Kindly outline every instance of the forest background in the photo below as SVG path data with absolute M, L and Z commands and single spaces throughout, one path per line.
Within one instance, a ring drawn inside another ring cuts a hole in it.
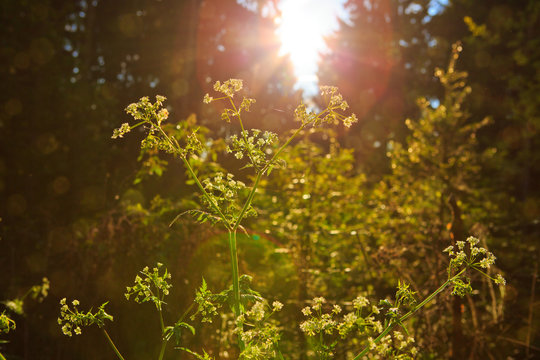
M 498 258 L 497 264 L 509 283 L 503 293 L 478 280 L 481 291 L 465 298 L 457 307 L 447 295 L 411 324 L 423 358 L 522 359 L 540 356 L 537 277 L 540 227 L 540 136 L 540 3 L 536 1 L 455 0 L 443 3 L 435 13 L 431 1 L 378 0 L 350 1 L 346 5 L 351 15 L 327 41 L 329 51 L 322 56 L 318 75 L 320 84 L 337 86 L 360 121 L 349 129 L 338 127 L 323 133 L 308 134 L 286 154 L 287 169 L 273 173 L 255 204 L 260 216 L 248 224 L 250 236 L 240 240 L 241 272 L 253 275 L 255 289 L 286 304 L 282 322 L 293 324 L 302 320 L 299 311 L 313 296 L 323 296 L 335 303 L 349 301 L 360 293 L 392 298 L 398 279 L 406 279 L 422 297 L 437 287 L 446 270 L 440 252 L 460 236 L 477 235 Z M 229 282 L 225 235 L 215 228 L 184 218 L 169 226 L 177 214 L 194 207 L 194 191 L 181 167 L 155 156 L 139 156 L 139 137 L 111 141 L 112 130 L 128 120 L 123 108 L 143 96 L 166 95 L 172 119 L 184 119 L 208 129 L 208 137 L 227 137 L 229 129 L 218 119 L 221 109 L 201 102 L 216 80 L 241 78 L 257 102 L 249 116 L 250 126 L 284 134 L 293 127 L 293 111 L 302 98 L 288 56 L 281 56 L 272 15 L 278 11 L 277 1 L 189 0 L 88 1 L 20 0 L 0 3 L 2 31 L 0 80 L 0 299 L 13 299 L 46 277 L 52 283 L 48 297 L 41 302 L 27 301 L 24 316 L 16 315 L 17 329 L 6 336 L 2 352 L 12 359 L 109 359 L 99 334 L 89 331 L 86 337 L 64 338 L 57 324 L 59 299 L 66 297 L 96 306 L 110 299 L 109 310 L 116 318 L 109 331 L 128 359 L 152 358 L 159 346 L 147 333 L 160 331 L 151 310 L 125 302 L 123 291 L 140 268 L 160 261 L 168 266 L 174 286 L 167 311 L 177 315 L 188 307 L 203 276 L 213 289 L 223 289 Z M 469 95 L 460 101 L 435 75 L 436 68 L 447 69 L 453 44 L 460 40 L 463 48 L 455 69 L 468 72 Z M 187 341 L 225 359 L 225 348 L 210 327 Z M 299 331 L 286 334 L 293 346 L 305 347 L 305 339 Z M 462 324 L 459 340 L 465 357 L 456 356 L 455 318 Z M 440 114 L 447 101 L 461 103 L 460 111 Z M 217 155 L 232 170 L 238 163 Z M 169 358 L 189 358 L 183 352 Z

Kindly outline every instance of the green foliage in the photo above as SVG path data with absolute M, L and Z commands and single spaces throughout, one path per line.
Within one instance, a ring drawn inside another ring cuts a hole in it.
M 418 100 L 421 115 L 418 119 L 405 121 L 410 133 L 404 143 L 390 142 L 387 154 L 391 162 L 391 173 L 374 187 L 371 202 L 384 205 L 375 207 L 372 213 L 366 216 L 371 229 L 372 243 L 379 246 L 379 255 L 388 270 L 398 273 L 405 278 L 419 295 L 423 295 L 420 283 L 433 287 L 442 281 L 445 260 L 441 255 L 442 250 L 450 245 L 458 247 L 466 243 L 466 233 L 475 232 L 485 238 L 491 229 L 482 226 L 502 212 L 492 198 L 493 189 L 479 176 L 497 152 L 491 147 L 481 148 L 478 142 L 479 134 L 491 123 L 489 118 L 473 118 L 469 113 L 466 100 L 472 91 L 466 82 L 468 74 L 455 68 L 462 47 L 459 43 L 454 45 L 447 70 L 436 69 L 435 74 L 439 79 L 444 92 L 438 104 L 432 105 L 425 97 Z M 439 356 L 451 352 L 456 353 L 461 345 L 451 338 L 456 336 L 447 318 L 441 317 L 431 323 L 426 317 L 415 330 L 418 345 Z M 466 298 L 469 311 L 474 313 L 474 324 L 482 318 L 487 327 L 495 327 L 500 318 L 490 311 L 491 304 L 502 304 L 502 295 L 492 291 L 477 297 L 470 295 Z M 469 294 L 475 281 L 484 281 L 488 278 L 458 278 L 454 284 L 454 293 L 463 296 Z M 476 331 L 472 324 L 456 330 L 462 336 L 472 340 Z M 455 305 L 452 314 L 453 322 L 460 322 L 461 314 Z M 432 347 L 431 336 L 450 340 Z M 458 259 L 452 260 L 452 266 L 466 260 L 463 252 Z M 452 299 L 453 304 L 460 300 Z
M 269 166 L 238 229 L 262 240 L 242 235 L 238 242 L 238 272 L 254 275 L 253 285 L 263 296 L 284 299 L 285 310 L 275 315 L 286 327 L 280 344 L 293 360 L 308 357 L 305 335 L 297 329 L 302 318 L 296 315 L 314 297 L 322 296 L 347 310 L 347 300 L 362 294 L 371 299 L 395 299 L 395 286 L 401 278 L 420 299 L 446 279 L 446 259 L 440 251 L 473 233 L 495 255 L 511 286 L 504 293 L 474 270 L 462 284 L 479 290 L 460 298 L 465 358 L 534 357 L 538 324 L 532 285 L 537 277 L 540 189 L 534 179 L 539 179 L 539 1 L 346 1 L 350 14 L 326 40 L 330 51 L 323 53 L 318 77 L 322 83 L 337 84 L 360 123 L 348 130 L 339 125 L 331 135 L 307 126 L 275 160 L 274 170 Z M 122 105 L 154 90 L 169 96 L 165 107 L 175 119 L 185 119 L 178 128 L 176 122 L 160 122 L 168 137 L 178 139 L 183 148 L 192 133 L 206 149 L 187 160 L 201 181 L 230 173 L 247 187 L 238 191 L 238 201 L 230 203 L 229 223 L 247 201 L 256 170 L 246 155 L 224 154 L 231 133 L 247 148 L 253 128 L 263 130 L 253 140 L 254 147 L 267 129 L 284 141 L 287 131 L 300 123 L 292 121 L 302 92 L 292 89 L 295 79 L 287 57 L 276 57 L 275 22 L 269 17 L 276 2 L 238 1 L 141 0 L 136 2 L 74 1 L 3 1 L 0 16 L 5 34 L 0 48 L 3 80 L 0 99 L 0 311 L 18 323 L 2 350 L 9 358 L 102 357 L 95 340 L 72 342 L 57 353 L 57 334 L 48 330 L 58 315 L 47 303 L 37 306 L 16 299 L 29 285 L 46 274 L 64 293 L 98 306 L 104 298 L 123 305 L 122 291 L 114 291 L 146 264 L 168 264 L 178 291 L 163 305 L 164 317 L 175 313 L 192 298 L 203 274 L 216 294 L 229 286 L 228 239 L 217 230 L 224 224 L 209 203 L 198 198 L 197 184 L 174 165 L 178 158 L 153 146 L 140 151 L 139 164 L 134 161 L 145 126 L 121 128 L 122 141 L 110 142 L 111 129 L 123 123 Z M 455 304 L 446 292 L 410 323 L 422 357 L 450 357 Z M 465 81 L 471 92 L 463 100 L 460 112 L 470 115 L 450 123 L 453 112 L 445 103 L 446 90 L 433 75 L 435 67 L 445 63 L 451 43 L 463 39 L 464 49 L 454 73 L 469 72 Z M 242 76 L 250 87 L 250 98 L 235 93 L 235 105 L 247 127 L 247 146 L 232 111 L 220 122 L 223 100 L 206 106 L 198 101 L 211 89 L 210 79 Z M 151 338 L 131 322 L 114 322 L 129 357 L 152 358 Z M 218 317 L 195 336 L 183 334 L 200 354 L 202 342 L 209 342 L 228 320 Z M 361 339 L 343 339 L 335 347 L 335 358 L 351 357 Z M 234 340 L 205 348 L 218 359 Z M 115 318 L 131 318 L 131 305 L 115 307 Z M 490 119 L 468 137 L 457 130 Z M 261 165 L 278 149 L 269 143 L 260 158 Z M 168 226 L 177 214 L 190 214 L 204 225 L 179 217 L 172 228 Z M 154 306 L 141 307 L 140 323 L 153 323 L 146 316 Z M 453 210 L 461 210 L 463 236 L 460 237 Z M 472 145 L 461 154 L 457 150 L 467 142 Z M 323 98 L 310 99 L 324 109 Z M 86 339 L 99 335 L 99 332 L 86 332 Z M 24 310 L 24 320 L 12 310 Z M 414 100 L 423 95 L 420 108 Z
M 175 326 L 167 326 L 165 329 L 164 336 L 165 340 L 170 341 L 173 337 L 176 344 L 177 345 L 179 345 L 181 341 L 182 337 L 182 331 L 185 329 L 189 330 L 193 336 L 195 333 L 195 328 L 192 326 L 180 320 L 173 325 Z
M 261 179 L 282 161 L 288 158 L 294 165 L 296 153 L 320 150 L 313 144 L 291 146 L 292 151 L 285 150 L 296 137 L 305 133 L 308 127 L 341 121 L 347 127 L 356 121 L 355 115 L 345 116 L 338 112 L 348 109 L 348 105 L 334 87 L 322 87 L 322 96 L 329 98 L 325 110 L 310 113 L 302 103 L 294 113 L 300 125 L 280 146 L 275 134 L 254 129 L 246 131 L 242 118 L 242 111 L 248 111 L 255 100 L 244 98 L 238 107 L 233 98 L 244 87 L 241 80 L 232 79 L 223 83 L 216 82 L 214 90 L 225 95 L 215 99 L 207 94 L 203 102 L 225 100 L 231 105 L 222 112 L 222 120 L 238 122 L 240 134 L 229 138 L 227 150 L 254 172 L 251 188 L 234 179 L 234 174 L 219 172 L 203 178 L 193 168 L 190 159 L 202 157 L 208 150 L 198 138 L 195 130 L 179 138 L 164 130 L 163 123 L 169 114 L 163 107 L 164 96 L 157 96 L 153 105 L 146 97 L 125 109 L 136 121 L 135 125 L 123 125 L 113 133 L 113 137 L 121 137 L 133 128 L 144 125 L 148 133 L 141 143 L 141 151 L 157 150 L 174 155 L 181 160 L 201 194 L 201 205 L 206 211 L 196 209 L 190 212 L 202 223 L 209 218 L 227 230 L 229 243 L 232 285 L 216 294 L 211 292 L 205 279 L 195 294 L 196 311 L 189 317 L 193 322 L 200 316 L 202 323 L 211 323 L 220 313 L 227 318 L 223 305 L 228 304 L 234 315 L 231 328 L 224 332 L 237 336 L 238 359 L 283 359 L 280 348 L 282 325 L 269 317 L 283 308 L 282 302 L 274 301 L 271 308 L 261 294 L 251 289 L 252 276 L 238 274 L 237 230 L 246 217 L 255 213 L 253 206 L 255 195 L 260 186 L 267 182 Z M 499 275 L 492 277 L 486 271 L 494 262 L 494 256 L 484 248 L 477 246 L 479 240 L 470 236 L 467 249 L 464 241 L 456 241 L 456 245 L 446 249 L 451 258 L 448 268 L 448 278 L 439 288 L 417 303 L 416 294 L 407 283 L 399 281 L 394 300 L 384 299 L 374 306 L 365 296 L 359 296 L 346 306 L 352 310 L 342 315 L 342 306 L 337 303 L 327 310 L 325 297 L 317 297 L 301 312 L 308 318 L 300 324 L 300 330 L 307 336 L 314 355 L 318 359 L 334 358 L 338 344 L 346 338 L 363 339 L 364 349 L 353 358 L 357 360 L 366 356 L 402 359 L 413 359 L 417 351 L 413 337 L 406 337 L 398 331 L 390 332 L 398 325 L 408 335 L 404 322 L 449 286 L 453 287 L 452 294 L 462 296 L 473 291 L 469 280 L 465 275 L 470 268 L 501 285 L 505 280 Z M 166 268 L 161 275 L 162 264 L 158 263 L 151 272 L 147 266 L 135 279 L 135 285 L 127 288 L 126 299 L 134 298 L 137 303 L 153 302 L 159 315 L 162 341 L 158 360 L 163 358 L 168 341 L 174 338 L 178 349 L 186 351 L 199 359 L 210 359 L 206 351 L 201 355 L 183 346 L 178 346 L 182 341 L 182 330 L 187 329 L 195 335 L 195 327 L 183 321 L 193 307 L 188 309 L 173 326 L 165 326 L 162 310 L 165 296 L 169 294 L 169 273 Z M 448 106 L 452 105 L 452 116 L 443 109 L 432 115 L 426 106 L 425 119 L 412 135 L 418 145 L 406 155 L 398 149 L 396 158 L 414 164 L 424 160 L 424 147 L 433 142 L 423 136 L 436 132 L 432 126 L 448 118 L 459 119 L 465 117 L 459 108 L 467 91 L 460 82 L 464 74 L 454 74 L 452 61 L 446 76 L 441 74 L 441 81 L 449 90 Z M 334 173 L 338 175 L 338 192 L 327 200 L 342 202 L 345 208 L 357 209 L 345 196 L 349 178 L 339 176 L 350 166 L 351 156 L 332 145 L 332 155 L 317 163 L 321 174 Z M 80 326 L 95 324 L 102 328 L 105 320 L 113 320 L 101 306 L 98 313 L 81 313 L 77 310 L 78 300 L 73 301 L 74 310 L 70 309 L 63 298 L 59 323 L 66 335 L 81 334 Z M 308 232 L 309 226 L 321 235 L 330 228 L 329 234 L 347 233 L 347 224 L 336 232 L 332 226 L 343 219 L 341 212 L 334 216 L 320 217 L 315 224 L 309 224 L 313 208 L 299 217 L 306 220 L 302 233 Z M 321 196 L 327 188 L 324 178 L 315 180 L 308 193 L 304 187 L 297 199 L 308 200 L 312 195 Z M 298 232 L 296 210 L 289 213 L 279 212 L 275 220 L 285 216 L 288 222 L 282 231 L 285 237 Z M 298 167 L 292 165 L 292 172 L 280 180 L 305 183 L 308 178 L 301 177 L 303 161 L 297 161 Z M 103 332 L 119 358 L 123 358 L 106 332 Z M 292 203 L 286 209 L 294 210 L 303 207 Z M 300 252 L 296 258 L 301 260 L 305 253 Z M 458 153 L 466 153 L 463 147 Z M 443 170 L 449 167 L 443 162 Z
M 195 357 L 196 359 L 201 360 L 214 360 L 214 357 L 212 357 L 205 351 L 204 350 L 202 355 L 195 352 L 191 350 L 186 348 L 180 347 L 179 349 L 187 352 Z

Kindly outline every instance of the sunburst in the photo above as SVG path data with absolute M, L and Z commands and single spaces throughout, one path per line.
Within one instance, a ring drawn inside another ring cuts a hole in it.
M 316 74 L 321 53 L 327 50 L 324 37 L 338 29 L 338 18 L 346 18 L 347 14 L 344 8 L 345 0 L 281 0 L 279 7 L 281 16 L 275 19 L 278 26 L 277 32 L 282 44 L 280 54 L 289 54 L 297 77 L 297 86 L 303 89 L 307 96 L 312 95 L 317 92 L 317 78 Z

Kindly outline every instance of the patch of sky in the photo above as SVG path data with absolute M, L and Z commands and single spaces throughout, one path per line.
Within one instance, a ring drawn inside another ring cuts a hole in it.
M 448 5 L 449 4 L 449 0 L 431 0 L 428 6 L 428 14 L 422 21 L 424 24 L 430 21 L 432 17 L 439 14 L 443 12 Z
M 73 49 L 73 47 L 70 41 L 66 39 L 64 41 L 64 47 L 63 45 L 64 50 L 69 51 L 67 52 L 71 52 Z
M 429 5 L 428 9 L 428 13 L 430 16 L 434 16 L 443 12 L 444 10 L 448 5 L 448 0 L 432 0 Z
M 437 98 L 434 97 L 429 99 L 430 106 L 434 109 L 438 108 L 440 105 L 440 100 Z

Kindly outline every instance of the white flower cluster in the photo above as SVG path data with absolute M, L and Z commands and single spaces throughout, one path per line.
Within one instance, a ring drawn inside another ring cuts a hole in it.
M 214 84 L 213 88 L 216 92 L 220 92 L 226 96 L 233 97 L 236 92 L 240 91 L 243 87 L 243 81 L 240 79 L 230 79 L 222 83 L 218 81 Z
M 112 139 L 121 138 L 135 127 L 139 126 L 143 123 L 151 124 L 153 130 L 156 125 L 158 126 L 169 117 L 169 111 L 161 106 L 167 98 L 161 95 L 157 95 L 156 100 L 154 104 L 151 103 L 148 97 L 143 97 L 136 103 L 132 103 L 126 107 L 125 111 L 136 120 L 141 122 L 131 127 L 128 123 L 123 123 L 120 128 L 114 129 L 113 132 Z
M 60 316 L 57 320 L 58 324 L 62 326 L 62 331 L 64 335 L 72 337 L 73 331 L 77 336 L 82 333 L 81 326 L 89 326 L 96 323 L 101 329 L 105 324 L 105 320 L 113 321 L 113 317 L 105 312 L 104 308 L 107 303 L 102 304 L 98 309 L 98 310 L 94 315 L 90 310 L 86 313 L 81 312 L 77 309 L 80 303 L 77 299 L 72 301 L 73 310 L 68 306 L 66 298 L 63 298 L 60 302 L 61 307 L 60 310 Z
M 81 335 L 82 331 L 78 323 L 77 314 L 78 313 L 77 306 L 80 304 L 78 300 L 73 300 L 72 303 L 76 311 L 72 311 L 69 307 L 66 302 L 66 298 L 62 298 L 60 302 L 61 308 L 61 312 L 60 316 L 57 321 L 59 325 L 63 324 L 62 329 L 63 334 L 72 337 L 72 330 L 77 335 Z
M 132 296 L 137 303 L 141 303 L 149 301 L 153 302 L 159 310 L 164 302 L 163 297 L 169 294 L 169 289 L 173 286 L 166 281 L 171 279 L 171 275 L 165 267 L 164 273 L 160 275 L 160 271 L 163 266 L 164 265 L 158 262 L 151 272 L 148 266 L 144 267 L 141 273 L 143 277 L 136 275 L 134 282 L 135 284 L 131 287 L 126 287 L 126 292 L 124 295 L 128 301 Z
M 251 133 L 246 130 L 241 131 L 241 136 L 233 135 L 230 138 L 230 145 L 227 146 L 227 152 L 234 153 L 234 155 L 237 159 L 241 159 L 245 156 L 249 158 L 252 165 L 257 168 L 261 168 L 266 164 L 267 156 L 272 152 L 270 147 L 278 141 L 278 135 L 269 131 L 263 131 L 256 129 L 252 129 Z
M 276 345 L 280 338 L 279 328 L 275 322 L 269 318 L 271 314 L 267 314 L 266 309 L 269 307 L 266 301 L 257 301 L 251 308 L 237 318 L 237 324 L 243 324 L 235 329 L 235 333 L 237 333 L 245 344 L 245 348 L 240 355 L 238 359 L 245 360 L 253 360 L 275 358 L 276 354 Z M 282 309 L 283 304 L 278 301 L 273 301 L 271 309 L 273 313 Z M 245 325 L 248 329 L 244 329 Z
M 383 330 L 382 322 L 375 320 L 374 314 L 379 313 L 380 310 L 374 305 L 371 309 L 371 313 L 364 317 L 362 315 L 362 309 L 369 305 L 369 300 L 363 296 L 359 296 L 352 301 L 353 311 L 345 314 L 340 320 L 338 317 L 343 311 L 342 307 L 337 304 L 333 305 L 331 311 L 327 313 L 323 313 L 323 306 L 326 302 L 326 298 L 320 297 L 314 298 L 311 305 L 302 309 L 303 315 L 310 318 L 300 324 L 300 329 L 309 336 L 315 336 L 321 334 L 333 335 L 336 331 L 343 339 L 352 331 L 360 326 L 369 328 L 379 332 Z
M 208 178 L 203 180 L 203 183 L 206 190 L 213 193 L 215 192 L 216 197 L 215 200 L 219 203 L 226 201 L 234 201 L 237 195 L 238 191 L 245 188 L 245 184 L 241 181 L 237 181 L 233 179 L 234 175 L 230 173 L 227 173 L 224 178 L 224 174 L 218 171 L 213 178 Z
M 493 278 L 485 273 L 482 269 L 488 270 L 495 262 L 496 258 L 493 254 L 483 247 L 478 247 L 479 239 L 471 236 L 465 241 L 457 241 L 454 246 L 450 246 L 442 251 L 445 252 L 450 256 L 449 274 L 453 269 L 458 269 L 465 265 L 465 266 L 473 268 L 486 276 L 495 282 L 496 284 L 505 285 L 506 281 L 501 274 L 498 274 Z
M 338 323 L 337 321 L 333 319 L 331 314 L 322 314 L 321 316 L 316 318 L 312 318 L 300 324 L 300 329 L 309 336 L 314 336 L 317 334 L 323 333 L 328 334 L 332 334 L 337 327 Z
M 116 129 L 114 129 L 113 134 L 111 137 L 113 139 L 119 138 L 123 138 L 123 137 L 126 133 L 130 132 L 131 128 L 129 124 L 130 123 L 123 123 L 120 128 Z
M 327 108 L 328 113 L 323 120 L 323 122 L 333 122 L 340 119 L 344 126 L 349 127 L 353 124 L 357 122 L 358 120 L 355 114 L 346 117 L 334 111 L 339 110 L 344 111 L 349 108 L 348 102 L 344 100 L 342 95 L 336 91 L 338 91 L 337 87 L 331 86 L 320 86 L 321 96 L 329 96 L 330 98 L 328 103 Z
M 283 304 L 282 303 L 278 301 L 274 301 L 272 304 L 273 311 L 275 311 L 275 312 L 279 311 L 283 308 Z
M 362 296 L 358 296 L 357 298 L 353 300 L 353 307 L 357 310 L 361 311 L 363 307 L 369 305 L 369 301 L 366 297 Z
M 413 346 L 415 339 L 410 336 L 405 339 L 402 333 L 398 331 L 394 331 L 392 335 L 389 334 L 380 339 L 378 343 L 371 337 L 368 338 L 368 345 L 372 352 L 369 355 L 369 359 L 411 359 L 418 353 L 418 349 Z M 364 357 L 364 359 L 368 359 L 368 357 Z
M 349 127 L 353 126 L 351 125 L 357 122 L 358 120 L 355 114 L 352 114 L 352 115 L 343 119 L 343 122 L 344 126 Z

